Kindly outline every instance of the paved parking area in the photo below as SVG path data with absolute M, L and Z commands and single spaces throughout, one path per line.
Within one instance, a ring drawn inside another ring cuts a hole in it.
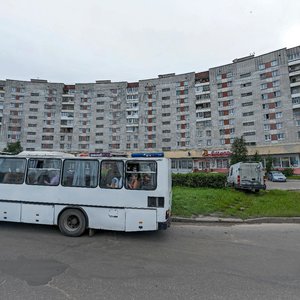
M 167 231 L 130 233 L 97 231 L 93 237 L 83 236 L 79 238 L 69 238 L 61 235 L 56 227 L 15 223 L 0 223 L 0 238 L 1 242 L 0 261 L 0 299 L 5 300 L 127 300 L 138 299 L 148 300 L 158 299 L 187 300 L 211 299 L 250 300 L 254 299 L 267 300 L 282 299 L 299 300 L 300 290 L 299 268 L 300 244 L 300 224 L 268 224 L 225 226 L 206 226 L 173 224 Z
M 278 182 L 266 181 L 267 190 L 277 189 L 284 190 L 299 190 L 300 192 L 300 180 L 289 180 L 288 178 L 287 182 Z

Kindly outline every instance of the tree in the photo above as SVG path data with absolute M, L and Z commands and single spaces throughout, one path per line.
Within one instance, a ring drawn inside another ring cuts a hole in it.
M 268 173 L 272 170 L 273 164 L 273 160 L 272 156 L 268 155 L 266 159 L 266 173 Z
M 257 150 L 256 151 L 252 157 L 251 156 L 251 161 L 256 162 L 262 162 L 262 158 L 259 154 Z
M 248 157 L 247 156 L 248 152 L 244 138 L 243 137 L 243 136 L 239 138 L 235 138 L 233 143 L 231 147 L 231 152 L 232 152 L 230 164 L 232 165 L 239 162 L 243 162 L 247 161 Z
M 15 155 L 23 151 L 23 149 L 21 145 L 20 141 L 18 141 L 14 143 L 8 143 L 6 148 L 3 149 L 3 152 L 5 152 Z

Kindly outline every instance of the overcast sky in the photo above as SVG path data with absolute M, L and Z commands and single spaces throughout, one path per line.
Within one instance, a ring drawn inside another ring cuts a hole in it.
M 142 79 L 155 78 L 159 74 L 196 72 L 208 70 L 208 68 L 230 63 L 236 58 L 246 56 L 253 52 L 258 55 L 282 48 L 300 45 L 300 0 L 294 0 L 179 0 L 3 0 L 1 4 L 0 35 L 0 79 L 10 79 L 29 80 L 33 78 L 47 79 L 52 82 L 62 82 L 68 84 L 106 79 L 133 82 Z

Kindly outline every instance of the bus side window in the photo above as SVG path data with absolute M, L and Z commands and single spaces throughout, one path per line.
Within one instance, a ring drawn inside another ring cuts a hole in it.
M 81 160 L 67 159 L 64 161 L 63 172 L 62 185 L 72 187 L 82 187 L 93 188 L 97 186 L 98 175 L 98 161 L 94 160 Z
M 127 189 L 152 190 L 155 190 L 157 185 L 157 171 L 156 162 L 152 161 L 141 161 L 135 160 L 133 161 L 127 161 L 126 164 L 126 185 L 125 185 Z
M 118 189 L 122 188 L 123 184 L 123 163 L 122 161 L 112 160 L 104 160 L 101 162 L 100 183 L 100 187 L 103 188 L 111 188 Z
M 28 169 L 27 173 L 26 182 L 29 185 L 45 185 L 54 186 L 58 185 L 60 181 L 60 177 L 61 165 L 62 163 L 60 159 L 45 158 L 30 158 L 28 161 Z
M 17 184 L 22 184 L 24 180 L 25 174 L 26 159 L 10 158 L 1 158 L 0 161 L 0 183 Z

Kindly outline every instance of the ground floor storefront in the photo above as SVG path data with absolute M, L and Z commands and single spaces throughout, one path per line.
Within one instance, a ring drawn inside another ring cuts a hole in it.
M 166 152 L 165 156 L 170 158 L 172 162 L 172 172 L 177 173 L 202 172 L 220 172 L 225 173 L 229 170 L 231 151 L 229 150 L 223 149 L 221 150 L 202 150 L 180 151 Z M 280 170 L 292 167 L 294 174 L 300 175 L 300 145 L 277 145 L 270 147 L 257 147 L 248 149 L 248 153 L 251 157 L 257 151 L 260 156 L 261 156 L 263 165 L 266 166 L 267 157 L 272 157 L 273 163 L 273 168 Z

